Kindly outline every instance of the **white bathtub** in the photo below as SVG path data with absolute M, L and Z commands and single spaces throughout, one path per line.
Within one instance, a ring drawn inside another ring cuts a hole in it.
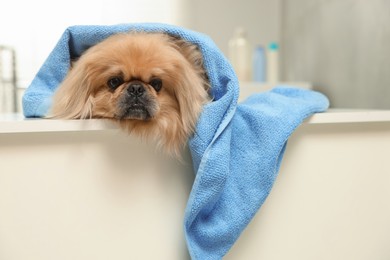
M 140 143 L 137 139 L 124 135 L 108 122 L 97 120 L 85 121 L 23 120 L 21 116 L 1 116 L 0 125 L 0 258 L 5 260 L 22 259 L 36 260 L 89 259 L 97 260 L 144 259 L 180 260 L 189 259 L 182 228 L 184 210 L 193 179 L 189 157 L 184 165 L 155 152 L 151 146 Z M 390 259 L 389 243 L 390 239 L 390 111 L 332 111 L 315 115 L 297 129 L 289 141 L 279 175 L 269 197 L 254 219 L 228 254 L 224 259 L 307 260 L 320 259 L 365 260 L 369 259 L 382 260 Z

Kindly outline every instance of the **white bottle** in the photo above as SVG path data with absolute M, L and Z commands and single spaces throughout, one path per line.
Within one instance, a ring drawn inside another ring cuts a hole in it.
M 252 61 L 251 59 L 252 55 L 251 46 L 247 37 L 246 30 L 240 27 L 236 29 L 233 38 L 229 42 L 229 58 L 236 73 L 239 81 L 251 81 L 251 73 Z
M 271 84 L 272 85 L 274 85 L 279 82 L 279 47 L 277 43 L 273 42 L 269 44 L 267 52 L 267 82 Z

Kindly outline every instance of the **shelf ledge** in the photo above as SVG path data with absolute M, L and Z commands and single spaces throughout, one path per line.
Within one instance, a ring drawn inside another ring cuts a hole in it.
M 0 133 L 20 133 L 43 132 L 56 132 L 79 131 L 90 131 L 113 130 L 117 130 L 119 126 L 108 120 L 99 119 L 77 120 L 62 120 L 52 119 L 30 118 L 26 118 L 21 114 L 0 114 Z M 351 123 L 387 122 L 390 122 L 390 110 L 358 110 L 336 109 L 329 109 L 327 112 L 314 114 L 305 120 L 303 124 L 328 124 Z

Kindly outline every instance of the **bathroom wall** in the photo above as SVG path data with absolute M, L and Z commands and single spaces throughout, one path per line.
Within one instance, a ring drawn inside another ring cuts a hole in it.
M 288 81 L 308 81 L 313 82 L 315 88 L 327 94 L 330 98 L 332 107 L 359 108 L 367 108 L 390 109 L 390 1 L 383 0 L 282 0 L 282 74 L 284 79 Z
M 202 0 L 192 1 L 184 0 L 188 2 L 187 6 L 188 10 L 187 23 L 190 28 L 210 35 L 221 50 L 227 55 L 228 51 L 228 41 L 233 36 L 234 30 L 238 27 L 242 27 L 247 30 L 248 38 L 252 45 L 261 44 L 266 45 L 273 41 L 279 42 L 280 38 L 281 18 L 281 0 L 244 0 L 240 1 L 232 0 Z
M 390 41 L 390 0 L 245 0 L 241 1 L 227 0 L 199 0 L 195 1 L 187 0 L 99 0 L 46 2 L 46 0 L 9 0 L 2 8 L 0 19 L 0 45 L 8 45 L 16 47 L 18 59 L 18 85 L 23 88 L 28 85 L 66 27 L 76 24 L 110 24 L 132 22 L 160 22 L 181 25 L 208 34 L 226 55 L 228 51 L 228 42 L 237 26 L 241 26 L 247 29 L 249 39 L 252 44 L 267 44 L 274 41 L 281 43 L 281 73 L 283 81 L 312 82 L 315 88 L 330 96 L 332 107 L 363 108 L 390 108 L 390 49 L 387 45 Z

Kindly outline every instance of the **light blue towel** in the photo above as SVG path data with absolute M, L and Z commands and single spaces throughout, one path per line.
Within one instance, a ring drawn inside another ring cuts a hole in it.
M 211 84 L 214 101 L 204 107 L 196 128 L 196 134 L 190 139 L 189 144 L 196 176 L 185 213 L 184 226 L 188 249 L 193 260 L 221 259 L 228 251 L 263 203 L 270 191 L 276 178 L 288 138 L 297 126 L 309 115 L 326 110 L 329 102 L 326 97 L 317 92 L 286 87 L 276 88 L 269 92 L 253 95 L 243 102 L 237 105 L 239 86 L 237 78 L 230 64 L 211 39 L 202 34 L 182 28 L 163 24 L 125 24 L 110 26 L 75 26 L 67 29 L 25 93 L 22 101 L 25 117 L 43 117 L 50 107 L 52 95 L 69 69 L 70 59 L 77 57 L 86 49 L 114 33 L 136 30 L 164 32 L 181 37 L 188 41 L 198 45 L 203 54 L 206 68 Z

